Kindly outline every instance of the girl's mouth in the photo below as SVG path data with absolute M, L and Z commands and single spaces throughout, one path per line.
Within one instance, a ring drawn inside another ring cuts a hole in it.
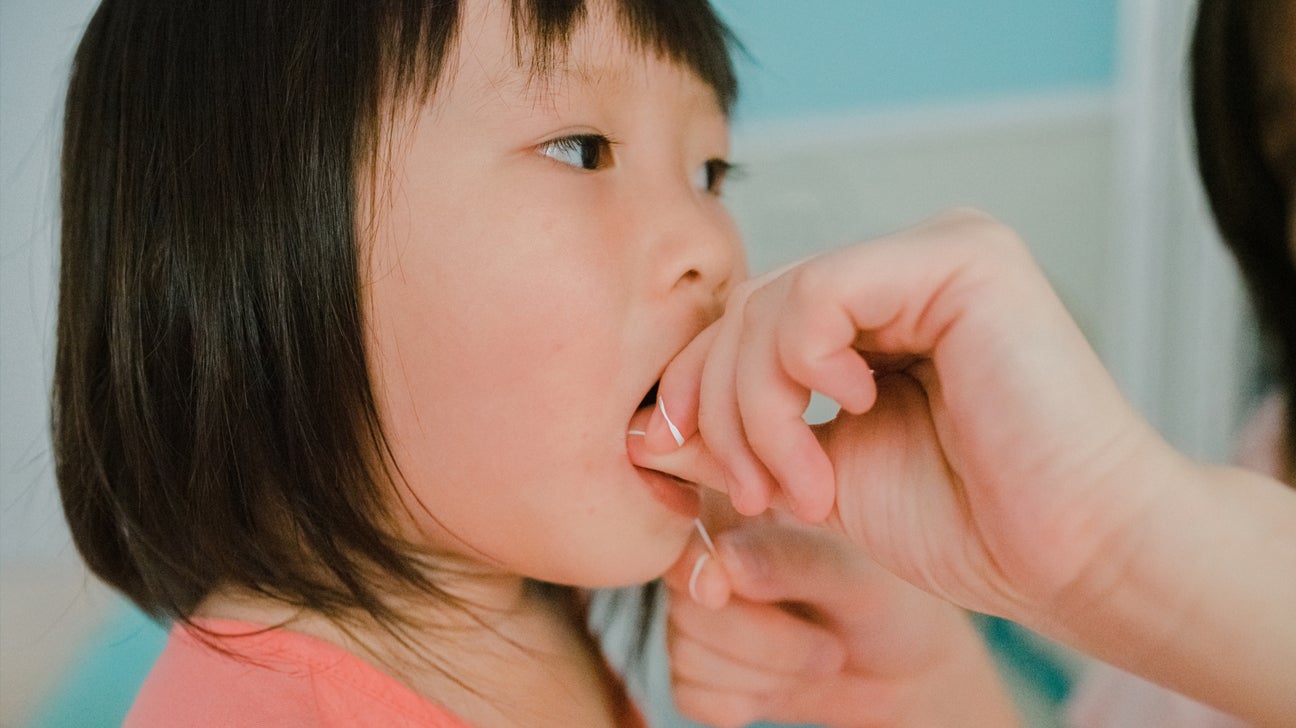
M 639 406 L 639 409 L 656 406 L 660 381 L 658 379 L 647 392 L 643 398 Z
M 644 427 L 657 404 L 660 380 L 657 380 L 644 395 L 636 412 L 632 419 L 633 424 L 627 434 L 627 453 L 630 457 L 630 462 L 639 472 L 640 478 L 650 494 L 668 509 L 688 518 L 696 518 L 701 511 L 701 498 L 698 486 L 675 475 L 640 464 L 634 455 L 636 448 L 643 448 L 637 443 L 645 434 L 644 429 L 634 429 Z

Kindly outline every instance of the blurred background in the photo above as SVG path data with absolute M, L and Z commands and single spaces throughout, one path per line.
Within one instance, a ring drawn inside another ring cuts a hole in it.
M 1161 0 L 713 0 L 747 49 L 738 59 L 743 87 L 734 127 L 734 158 L 746 171 L 725 190 L 758 271 L 836 245 L 888 233 L 950 207 L 972 205 L 994 214 L 1020 231 L 1125 392 L 1175 445 L 1204 459 L 1227 460 L 1231 432 L 1256 395 L 1255 353 L 1242 344 L 1253 337 L 1231 263 L 1218 246 L 1192 168 L 1185 110 L 1185 45 L 1194 3 Z M 82 571 L 63 523 L 52 478 L 46 401 L 52 358 L 57 229 L 57 153 L 62 94 L 72 50 L 95 4 L 90 0 L 0 0 L 0 545 L 0 726 L 117 725 L 164 635 Z M 987 624 L 987 635 L 1003 643 L 1031 725 L 1052 724 L 1074 662 L 1064 654 L 1004 625 Z M 674 722 L 664 707 L 653 705 L 662 723 Z

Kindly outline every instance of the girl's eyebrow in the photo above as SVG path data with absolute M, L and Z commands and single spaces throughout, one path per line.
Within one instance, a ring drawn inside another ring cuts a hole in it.
M 623 85 L 629 82 L 632 75 L 629 68 L 623 64 L 606 64 L 602 65 L 584 64 L 561 67 L 558 71 L 565 77 L 588 87 L 595 87 L 606 84 Z
M 580 92 L 605 94 L 616 89 L 624 89 L 633 83 L 634 76 L 633 69 L 626 64 L 616 63 L 597 64 L 580 62 L 571 63 L 558 62 L 547 68 L 518 68 L 518 76 L 513 76 L 503 83 L 496 82 L 492 84 L 496 91 L 503 89 L 515 89 L 517 94 L 529 99 L 530 104 L 545 103 L 549 100 L 560 99 Z
M 584 90 L 593 90 L 610 86 L 625 86 L 631 83 L 633 76 L 632 70 L 625 64 L 556 63 L 553 67 L 545 69 L 533 69 L 527 74 L 524 89 L 527 93 L 543 95 L 561 92 L 564 87 L 577 86 Z
M 638 55 L 623 62 L 602 63 L 576 62 L 556 62 L 550 70 L 533 72 L 527 83 L 527 91 L 534 94 L 562 94 L 563 86 L 570 83 L 585 91 L 606 91 L 612 88 L 624 88 L 637 84 L 635 63 L 643 61 L 645 57 Z M 692 95 L 718 102 L 716 89 L 700 79 L 694 69 L 664 58 L 658 57 L 686 76 L 701 82 L 692 87 Z

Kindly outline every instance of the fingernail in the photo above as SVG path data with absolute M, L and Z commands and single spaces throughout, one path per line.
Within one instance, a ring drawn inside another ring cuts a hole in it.
M 698 558 L 694 566 L 689 580 L 688 587 L 690 596 L 696 604 L 702 605 L 703 603 L 697 591 L 697 583 L 702 570 L 707 560 L 711 558 L 711 553 L 703 553 Z
M 681 433 L 669 416 L 665 407 L 664 401 L 659 395 L 658 402 L 658 409 L 664 422 L 667 426 L 678 447 L 682 447 L 685 441 Z

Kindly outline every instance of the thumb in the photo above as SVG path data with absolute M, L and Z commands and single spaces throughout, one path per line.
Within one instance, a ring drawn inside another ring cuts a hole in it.
M 840 535 L 822 528 L 772 523 L 751 523 L 729 530 L 717 536 L 716 546 L 725 567 L 733 594 L 754 602 L 797 602 L 812 606 L 830 607 L 854 602 L 857 596 L 881 570 L 859 548 Z

